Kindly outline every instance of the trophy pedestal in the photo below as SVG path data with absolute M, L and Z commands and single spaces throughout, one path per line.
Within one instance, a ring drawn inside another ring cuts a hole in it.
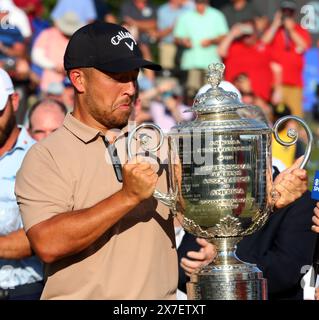
M 191 281 L 187 283 L 187 295 L 190 300 L 267 300 L 267 281 L 262 277 L 262 273 L 255 265 L 244 264 L 240 265 L 215 266 L 211 265 L 207 266 L 191 277 Z
M 241 238 L 226 238 L 222 239 L 214 239 L 213 242 L 218 245 L 219 250 L 216 261 L 200 269 L 191 276 L 191 280 L 187 284 L 187 295 L 190 300 L 267 300 L 267 280 L 263 278 L 263 274 L 255 264 L 244 263 L 237 258 L 234 252 L 235 244 Z

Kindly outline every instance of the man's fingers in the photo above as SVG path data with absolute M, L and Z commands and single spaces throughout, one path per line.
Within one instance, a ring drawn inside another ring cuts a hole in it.
M 186 272 L 192 273 L 202 265 L 202 263 L 198 261 L 194 261 L 186 258 L 182 258 L 181 261 L 181 265 Z
M 279 192 L 280 196 L 278 200 L 275 202 L 275 206 L 278 208 L 282 208 L 289 204 L 298 198 L 299 195 L 299 197 L 303 194 L 300 192 L 292 193 L 288 190 L 282 185 L 280 184 L 281 185 L 276 185 L 276 191 Z
M 292 180 L 292 181 L 296 179 L 305 180 L 309 179 L 308 178 L 306 170 L 302 169 L 294 169 L 293 171 L 285 175 L 284 178 Z
M 291 172 L 295 169 L 300 168 L 300 166 L 304 158 L 304 155 L 302 156 L 295 160 L 295 161 L 292 166 L 285 170 L 285 172 Z
M 187 257 L 188 257 L 195 260 L 204 261 L 206 258 L 206 252 L 205 254 L 204 250 L 199 250 L 201 251 L 191 251 L 187 252 Z
M 205 247 L 209 245 L 209 243 L 206 239 L 202 238 L 198 238 L 197 236 L 196 241 L 201 247 Z

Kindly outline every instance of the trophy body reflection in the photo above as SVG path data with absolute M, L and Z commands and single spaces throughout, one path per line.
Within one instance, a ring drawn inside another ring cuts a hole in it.
M 265 121 L 246 117 L 255 107 L 242 104 L 236 94 L 223 90 L 219 85 L 223 77 L 224 65 L 217 63 L 209 66 L 208 83 L 212 86 L 207 92 L 196 96 L 192 110 L 197 116 L 196 120 L 177 125 L 168 133 L 170 190 L 168 195 L 155 191 L 154 195 L 157 199 L 170 206 L 184 228 L 195 236 L 205 238 L 217 246 L 218 254 L 214 262 L 198 270 L 192 275 L 187 287 L 188 299 L 225 300 L 260 300 L 267 299 L 267 283 L 257 265 L 242 262 L 235 255 L 236 244 L 244 237 L 251 234 L 263 226 L 271 212 L 274 201 L 272 177 L 271 144 L 273 130 L 277 139 L 278 123 L 272 130 Z M 280 124 L 289 119 L 295 119 L 305 127 L 309 141 L 302 167 L 304 166 L 310 155 L 312 138 L 310 130 L 301 119 L 291 116 L 281 120 Z M 295 132 L 290 131 L 289 135 L 292 140 L 287 145 L 295 143 L 298 137 Z

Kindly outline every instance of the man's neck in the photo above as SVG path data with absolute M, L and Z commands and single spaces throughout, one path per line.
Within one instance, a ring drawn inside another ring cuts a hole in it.
M 180 5 L 179 5 L 174 2 L 170 2 L 168 3 L 171 8 L 172 9 L 176 10 L 180 8 L 182 6 Z
M 104 134 L 107 132 L 108 128 L 107 128 L 102 125 L 91 116 L 88 113 L 84 112 L 79 108 L 75 106 L 73 112 L 71 113 L 74 118 L 75 118 L 84 124 L 103 133 Z
M 20 128 L 19 128 L 16 126 L 15 126 L 8 138 L 2 147 L 0 147 L 0 157 L 4 155 L 4 154 L 12 149 L 16 143 L 17 140 L 20 133 Z

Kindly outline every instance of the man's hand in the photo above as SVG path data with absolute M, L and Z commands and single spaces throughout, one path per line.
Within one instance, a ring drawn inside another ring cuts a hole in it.
M 283 25 L 286 30 L 290 31 L 294 30 L 296 24 L 293 18 L 287 17 L 283 20 Z
M 123 167 L 123 185 L 122 189 L 125 194 L 130 198 L 134 199 L 138 204 L 142 201 L 151 197 L 155 189 L 156 184 L 159 177 L 151 167 L 150 163 L 142 162 L 142 158 L 138 157 L 132 159 L 126 163 Z
M 314 217 L 313 215 L 312 220 L 314 224 L 312 227 L 312 230 L 315 232 L 319 233 L 319 202 L 317 202 L 316 207 L 314 209 Z
M 201 42 L 201 46 L 205 48 L 211 46 L 212 44 L 211 39 L 203 39 Z
M 192 43 L 190 39 L 188 38 L 186 38 L 182 40 L 182 45 L 186 48 L 192 48 Z
M 189 276 L 197 269 L 210 263 L 214 260 L 217 254 L 216 247 L 212 244 L 207 241 L 207 240 L 200 238 L 196 239 L 197 243 L 201 246 L 201 248 L 198 252 L 194 251 L 190 251 L 186 254 L 188 258 L 182 258 L 181 261 L 181 266 L 185 271 L 186 275 Z
M 236 39 L 242 36 L 242 25 L 244 24 L 240 23 L 237 23 L 233 25 L 230 31 L 230 35 L 231 35 L 233 39 Z
M 315 295 L 315 300 L 319 300 L 319 288 L 316 288 Z
M 279 174 L 274 181 L 274 187 L 278 194 L 279 194 L 279 198 L 275 202 L 275 208 L 282 208 L 286 206 L 301 197 L 303 193 L 305 193 L 307 189 L 308 179 L 306 170 L 298 168 L 302 162 L 304 155 L 303 157 L 298 158 L 292 166 Z

